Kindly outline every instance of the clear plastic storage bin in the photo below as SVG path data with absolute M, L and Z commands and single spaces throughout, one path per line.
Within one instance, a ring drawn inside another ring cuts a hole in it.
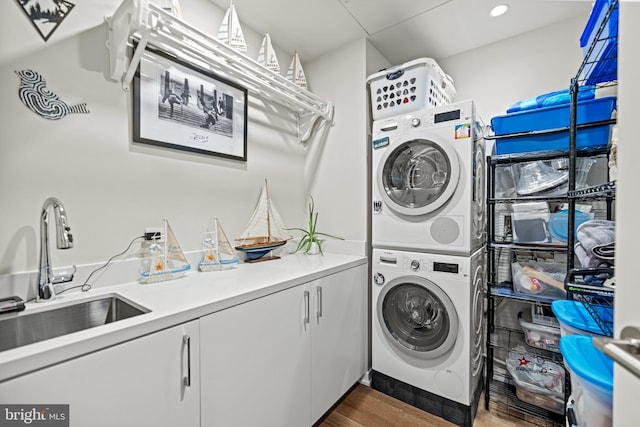
M 515 350 L 509 352 L 506 362 L 506 367 L 516 386 L 516 394 L 519 399 L 532 404 L 560 414 L 564 412 L 564 390 L 565 370 L 560 364 L 524 351 Z
M 579 427 L 608 427 L 612 425 L 613 361 L 593 345 L 591 337 L 574 335 L 568 335 L 561 338 L 560 348 L 563 355 L 565 365 L 570 374 L 574 411 Z
M 536 324 L 529 321 L 523 313 L 519 313 L 518 317 L 519 319 L 520 325 L 525 335 L 525 340 L 528 346 L 558 353 L 560 352 L 559 346 L 561 334 L 559 327 L 555 327 Z

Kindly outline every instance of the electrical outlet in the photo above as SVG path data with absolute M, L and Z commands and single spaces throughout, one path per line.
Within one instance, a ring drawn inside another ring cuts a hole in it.
M 164 229 L 160 227 L 148 227 L 150 228 L 145 228 L 144 237 L 145 241 L 153 241 L 159 243 L 164 242 L 165 237 L 164 234 Z

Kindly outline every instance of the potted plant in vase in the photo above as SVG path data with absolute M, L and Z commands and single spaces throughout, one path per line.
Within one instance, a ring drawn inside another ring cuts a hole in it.
M 294 252 L 302 251 L 306 254 L 323 254 L 321 241 L 320 237 L 328 237 L 343 240 L 343 238 L 320 232 L 317 231 L 318 212 L 315 212 L 315 203 L 313 197 L 309 196 L 310 199 L 309 204 L 308 221 L 306 229 L 300 228 L 290 228 L 287 230 L 297 230 L 302 232 L 303 234 Z

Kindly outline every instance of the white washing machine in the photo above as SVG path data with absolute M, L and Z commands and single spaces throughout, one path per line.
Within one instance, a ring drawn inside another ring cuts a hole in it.
M 474 101 L 469 100 L 375 121 L 373 125 L 372 144 L 372 247 L 413 250 L 460 255 L 470 255 L 483 245 L 486 237 L 485 214 L 485 141 L 482 136 L 482 129 L 476 117 Z
M 469 257 L 378 249 L 373 248 L 372 260 L 372 387 L 460 425 L 472 425 L 482 388 L 483 348 L 483 286 L 486 281 L 484 247 Z

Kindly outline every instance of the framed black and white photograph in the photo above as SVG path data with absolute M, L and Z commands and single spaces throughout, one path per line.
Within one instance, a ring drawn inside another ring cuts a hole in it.
M 247 89 L 220 77 L 211 72 L 196 68 L 192 65 L 157 51 L 146 49 L 133 82 L 133 141 L 142 143 L 245 161 L 247 157 Z

